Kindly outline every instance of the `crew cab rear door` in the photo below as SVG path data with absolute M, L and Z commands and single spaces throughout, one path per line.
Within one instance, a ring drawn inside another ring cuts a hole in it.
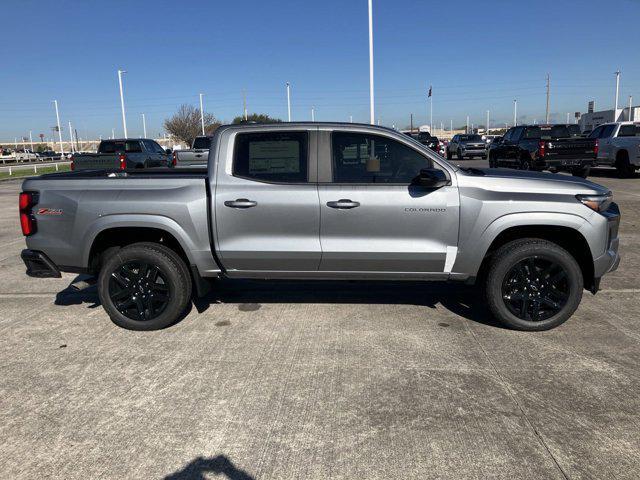
M 317 272 L 321 256 L 319 235 L 320 217 L 317 184 L 317 146 L 315 128 L 293 127 L 289 129 L 263 127 L 226 132 L 220 139 L 215 191 L 215 245 L 222 264 L 229 276 L 264 276 L 265 272 L 271 272 L 270 278 L 286 272 Z
M 320 238 L 322 247 L 321 272 L 340 272 L 349 276 L 357 276 L 359 272 L 368 272 L 365 276 L 370 277 L 371 272 L 378 272 L 381 278 L 437 276 L 446 276 L 455 260 L 459 222 L 459 197 L 457 187 L 450 185 L 433 189 L 411 184 L 422 168 L 439 167 L 425 152 L 411 142 L 405 142 L 391 134 L 347 128 L 343 130 L 320 129 L 318 137 L 319 189 L 321 220 Z

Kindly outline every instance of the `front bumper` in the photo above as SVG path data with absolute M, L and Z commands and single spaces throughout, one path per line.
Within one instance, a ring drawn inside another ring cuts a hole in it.
M 61 274 L 59 269 L 56 264 L 47 257 L 42 251 L 26 249 L 21 252 L 21 257 L 27 267 L 26 274 L 29 276 L 39 278 L 60 278 Z
M 612 203 L 607 210 L 601 214 L 607 219 L 607 244 L 605 253 L 594 260 L 594 278 L 598 279 L 607 273 L 614 271 L 618 268 L 620 261 L 620 256 L 618 252 L 619 244 L 618 232 L 621 217 L 619 208 L 616 203 Z

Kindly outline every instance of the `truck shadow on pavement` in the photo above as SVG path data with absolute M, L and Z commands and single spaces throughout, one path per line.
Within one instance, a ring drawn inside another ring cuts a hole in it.
M 276 303 L 347 304 L 378 304 L 423 306 L 436 310 L 438 305 L 463 318 L 486 325 L 502 328 L 488 312 L 485 302 L 477 288 L 460 284 L 450 284 L 438 282 L 389 281 L 298 281 L 276 280 L 269 281 L 224 279 L 215 281 L 210 292 L 202 298 L 193 298 L 193 306 L 200 313 L 209 309 L 212 304 L 238 304 L 238 309 L 245 312 L 257 311 L 262 304 Z M 61 306 L 88 304 L 88 308 L 95 308 L 101 305 L 95 286 L 79 291 L 70 286 L 56 294 L 55 304 Z M 182 318 L 190 313 L 188 308 Z
M 219 455 L 211 458 L 198 457 L 191 461 L 182 469 L 165 476 L 163 480 L 204 480 L 209 477 L 204 474 L 211 473 L 217 475 L 221 474 L 230 480 L 254 480 L 254 477 L 242 470 L 237 468 L 225 455 Z

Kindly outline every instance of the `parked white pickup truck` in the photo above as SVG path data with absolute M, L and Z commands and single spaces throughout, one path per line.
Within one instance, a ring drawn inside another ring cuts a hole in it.
M 597 140 L 597 151 L 596 164 L 600 165 L 615 166 L 621 177 L 628 177 L 633 175 L 636 169 L 640 168 L 640 123 L 636 122 L 616 122 L 603 124 L 594 129 L 588 137 Z

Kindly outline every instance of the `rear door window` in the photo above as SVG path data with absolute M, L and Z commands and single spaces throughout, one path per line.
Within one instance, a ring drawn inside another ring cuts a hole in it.
M 629 125 L 621 125 L 621 126 L 618 133 L 618 137 L 626 137 L 635 136 L 640 134 L 640 126 L 638 126 L 631 124 L 627 124 Z
M 207 137 L 196 137 L 193 144 L 193 149 L 209 149 L 211 140 Z
M 126 141 L 125 144 L 125 153 L 138 153 L 142 152 L 142 149 L 140 141 L 134 140 L 136 141 Z
M 242 133 L 236 135 L 233 160 L 233 175 L 253 180 L 280 183 L 303 183 L 308 181 L 308 132 L 276 132 Z
M 599 137 L 597 138 L 607 138 L 611 137 L 616 127 L 616 125 L 605 125 Z

